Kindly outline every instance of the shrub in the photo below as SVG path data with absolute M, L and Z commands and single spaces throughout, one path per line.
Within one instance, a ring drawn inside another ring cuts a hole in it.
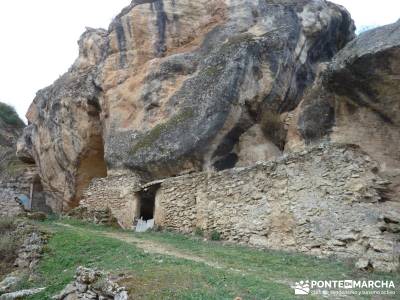
M 210 238 L 211 236 L 211 240 L 216 241 L 222 240 L 221 239 L 221 235 L 220 233 L 216 231 L 212 231 Z
M 21 120 L 13 107 L 6 104 L 0 102 L 0 119 L 4 121 L 6 124 L 14 126 L 23 127 L 24 125 L 23 121 Z
M 202 229 L 198 227 L 196 227 L 194 232 L 196 236 L 203 237 L 204 235 L 204 233 L 203 229 Z

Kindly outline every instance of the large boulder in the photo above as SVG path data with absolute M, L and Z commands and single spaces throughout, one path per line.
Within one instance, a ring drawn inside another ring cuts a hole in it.
M 291 134 L 287 147 L 287 151 L 306 144 L 318 143 L 322 140 L 329 140 L 335 142 L 356 144 L 379 162 L 379 171 L 393 182 L 391 198 L 397 198 L 400 191 L 400 154 L 398 150 L 400 146 L 400 91 L 399 87 L 400 71 L 400 21 L 396 23 L 365 32 L 351 42 L 335 56 L 332 62 L 321 67 L 321 72 L 314 85 L 306 95 L 296 111 L 295 123 L 290 130 Z
M 50 191 L 54 210 L 62 211 L 78 205 L 82 193 L 92 178 L 115 174 L 134 173 L 147 181 L 193 171 L 226 169 L 238 165 L 246 165 L 271 158 L 281 153 L 285 144 L 286 132 L 282 115 L 296 108 L 307 86 L 314 81 L 319 64 L 330 59 L 354 37 L 354 25 L 348 13 L 344 8 L 322 0 L 291 1 L 287 0 L 210 0 L 153 0 L 143 1 L 135 0 L 113 20 L 108 30 L 88 29 L 79 40 L 80 52 L 79 57 L 69 71 L 51 86 L 39 92 L 27 114 L 31 126 L 24 140 L 31 141 L 30 145 L 20 145 L 26 153 L 31 153 L 39 167 L 45 189 Z

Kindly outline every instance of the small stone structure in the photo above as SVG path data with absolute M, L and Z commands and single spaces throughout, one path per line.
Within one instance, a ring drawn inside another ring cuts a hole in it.
M 198 227 L 207 233 L 218 232 L 224 240 L 270 249 L 296 251 L 319 256 L 336 255 L 343 258 L 356 258 L 360 268 L 373 268 L 386 271 L 396 270 L 399 265 L 400 204 L 390 200 L 388 187 L 390 183 L 379 176 L 378 166 L 370 157 L 355 146 L 347 145 L 322 145 L 301 152 L 288 154 L 278 160 L 261 163 L 248 167 L 210 173 L 196 173 L 164 180 L 142 186 L 142 190 L 138 189 L 137 182 L 133 182 L 128 178 L 115 178 L 101 179 L 101 189 L 99 193 L 95 192 L 94 186 L 100 186 L 98 180 L 89 190 L 91 197 L 82 201 L 87 207 L 109 206 L 121 224 L 132 225 L 135 218 L 141 217 L 140 205 L 144 191 L 154 188 L 154 199 L 146 198 L 146 201 L 154 201 L 154 216 L 156 226 L 191 234 Z M 101 193 L 107 191 L 110 187 L 114 188 L 114 198 Z
M 111 177 L 94 179 L 91 183 L 89 187 L 84 193 L 84 197 L 80 203 L 80 207 L 87 207 L 89 210 L 89 215 L 91 211 L 99 211 L 107 209 L 111 210 L 112 214 L 116 217 L 120 226 L 124 228 L 132 228 L 134 219 L 136 215 L 137 207 L 138 203 L 135 191 L 140 190 L 140 181 L 135 175 L 120 175 Z
M 48 235 L 44 232 L 36 231 L 29 234 L 24 241 L 20 248 L 18 252 L 18 256 L 15 262 L 15 266 L 20 269 L 24 269 L 31 272 L 35 269 L 43 255 L 44 250 L 44 246 L 48 243 Z
M 46 202 L 45 192 L 43 190 L 37 168 L 33 165 L 26 165 L 23 172 L 19 176 L 12 178 L 0 178 L 0 217 L 11 217 L 23 214 L 25 210 L 36 212 L 52 213 L 51 209 Z

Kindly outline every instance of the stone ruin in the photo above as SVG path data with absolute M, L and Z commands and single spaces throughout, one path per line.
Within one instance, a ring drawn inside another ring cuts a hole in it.
M 354 145 L 323 144 L 300 152 L 289 154 L 275 161 L 261 162 L 253 166 L 233 169 L 215 173 L 202 172 L 175 177 L 140 186 L 136 181 L 128 177 L 119 177 L 94 180 L 81 202 L 81 206 L 91 210 L 103 208 L 109 208 L 123 228 L 133 228 L 135 220 L 142 218 L 146 220 L 154 218 L 156 226 L 185 233 L 193 233 L 198 228 L 207 233 L 218 232 L 223 240 L 268 249 L 301 252 L 323 257 L 335 255 L 341 258 L 352 258 L 360 268 L 393 271 L 399 267 L 400 247 L 398 236 L 400 229 L 400 207 L 397 202 L 388 201 L 387 196 L 390 192 L 389 183 L 376 173 L 377 164 L 370 156 Z

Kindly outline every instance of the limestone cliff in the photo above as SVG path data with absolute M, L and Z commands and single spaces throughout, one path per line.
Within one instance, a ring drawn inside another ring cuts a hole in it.
M 319 143 L 324 140 L 335 142 L 357 144 L 372 157 L 379 162 L 379 172 L 392 182 L 390 195 L 387 200 L 399 200 L 398 196 L 400 191 L 400 155 L 398 150 L 400 145 L 400 120 L 399 116 L 400 108 L 399 77 L 400 73 L 400 22 L 381 27 L 364 33 L 350 43 L 334 57 L 332 62 L 324 66 L 318 79 L 307 94 L 297 110 L 294 125 L 290 130 L 291 138 L 286 149 L 291 150 L 305 144 Z
M 197 0 L 155 0 L 141 1 L 135 0 L 114 19 L 108 30 L 88 29 L 79 40 L 80 54 L 70 70 L 49 87 L 38 92 L 27 114 L 30 123 L 19 146 L 25 157 L 31 156 L 39 167 L 42 181 L 55 211 L 64 211 L 77 206 L 84 190 L 92 178 L 115 174 L 133 173 L 145 181 L 172 176 L 193 171 L 220 170 L 236 166 L 248 165 L 260 160 L 267 160 L 281 154 L 286 141 L 285 119 L 288 112 L 296 108 L 303 96 L 305 90 L 314 80 L 320 63 L 329 60 L 354 37 L 354 24 L 344 8 L 325 1 L 253 0 Z

